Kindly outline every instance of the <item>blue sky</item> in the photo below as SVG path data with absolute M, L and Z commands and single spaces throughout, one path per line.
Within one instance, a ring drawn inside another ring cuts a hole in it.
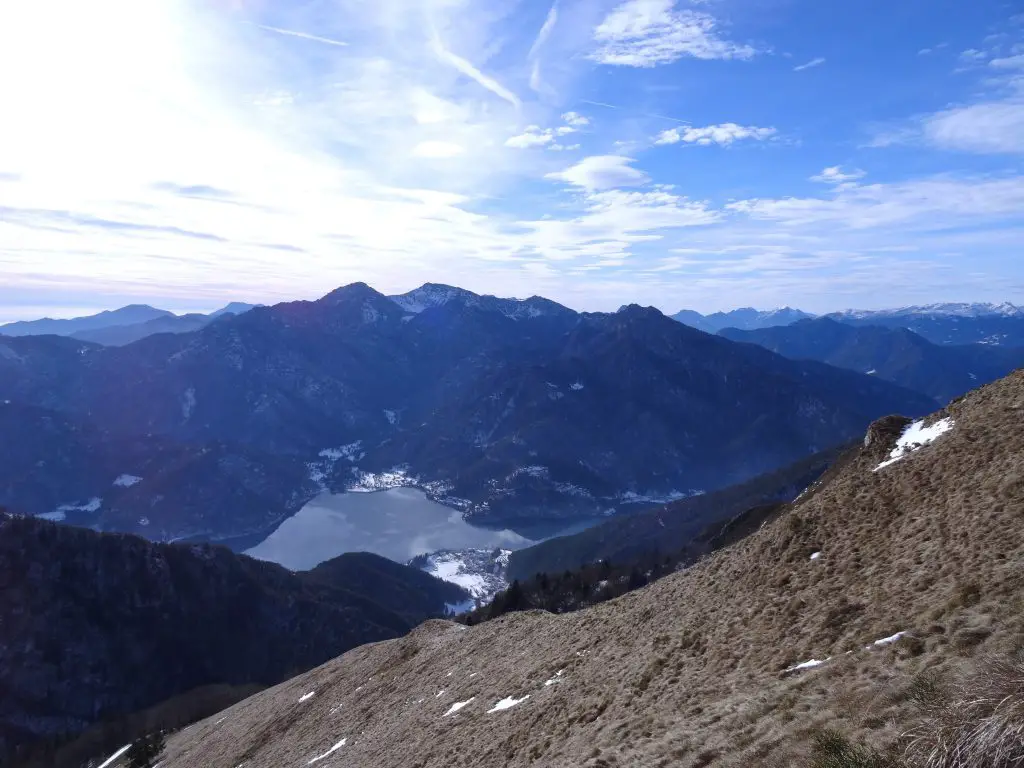
M 0 320 L 75 314 L 140 300 L 176 310 L 211 308 L 235 299 L 265 302 L 316 296 L 358 279 L 391 293 L 434 280 L 501 295 L 541 294 L 581 309 L 610 309 L 634 301 L 668 310 L 793 305 L 812 311 L 956 300 L 1024 300 L 1024 6 L 1004 1 L 630 0 L 489 1 L 463 0 L 36 0 L 0 6 Z

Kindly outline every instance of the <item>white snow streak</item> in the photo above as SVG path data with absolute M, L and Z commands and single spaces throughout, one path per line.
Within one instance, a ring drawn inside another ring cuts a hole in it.
M 98 768 L 107 768 L 111 765 L 122 755 L 130 749 L 131 744 L 127 744 L 111 755 L 108 759 L 98 766 Z
M 827 658 L 822 660 L 812 659 L 792 666 L 784 670 L 785 673 L 813 668 L 822 665 L 831 659 Z
M 308 700 L 315 695 L 315 691 L 311 691 L 302 695 L 299 699 L 300 703 Z
M 452 704 L 448 711 L 442 716 L 445 717 L 456 713 L 475 699 L 475 697 L 471 697 L 471 698 L 465 701 Z
M 345 745 L 347 738 L 347 736 L 334 745 L 326 752 L 311 759 L 307 765 L 311 765 L 327 757 Z
M 882 646 L 892 644 L 908 633 L 905 631 L 901 631 L 889 636 L 875 641 L 871 646 L 866 646 L 869 648 L 876 646 Z

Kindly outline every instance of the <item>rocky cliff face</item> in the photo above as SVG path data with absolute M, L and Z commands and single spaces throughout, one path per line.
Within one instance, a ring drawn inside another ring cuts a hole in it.
M 755 532 L 691 567 L 614 601 L 573 614 L 519 613 L 469 628 L 445 622 L 428 622 L 401 640 L 363 647 L 244 702 L 171 738 L 162 763 L 167 768 L 245 765 L 252 768 L 319 763 L 335 766 L 602 766 L 733 766 L 801 764 L 816 728 L 832 727 L 882 747 L 894 742 L 913 712 L 914 681 L 920 674 L 953 676 L 971 657 L 1011 652 L 1024 632 L 1024 527 L 1024 373 L 970 394 L 921 423 L 885 424 L 843 467 Z

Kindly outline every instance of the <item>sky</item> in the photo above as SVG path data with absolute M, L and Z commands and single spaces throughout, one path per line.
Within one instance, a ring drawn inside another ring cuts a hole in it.
M 340 285 L 362 280 L 387 294 L 438 281 L 503 296 L 543 295 L 578 309 L 611 310 L 633 301 L 668 311 L 793 306 L 814 312 L 947 301 L 1024 302 L 1024 0 L 958 0 L 553 0 L 36 0 L 0 3 L 0 320 L 76 315 L 139 301 L 178 311 L 212 309 L 234 299 L 265 303 L 315 298 Z

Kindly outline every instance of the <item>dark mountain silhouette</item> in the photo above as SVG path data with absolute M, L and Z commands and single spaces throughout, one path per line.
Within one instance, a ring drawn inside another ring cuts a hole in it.
M 108 534 L 0 514 L 0 691 L 0 761 L 16 745 L 78 732 L 98 721 L 125 715 L 194 689 L 211 684 L 270 685 L 358 645 L 399 636 L 430 616 L 445 615 L 445 604 L 464 601 L 468 596 L 462 589 L 415 569 L 364 553 L 344 555 L 307 573 L 292 573 L 279 566 L 238 555 L 220 546 L 155 544 L 133 536 Z
M 729 328 L 719 333 L 730 340 L 753 343 L 793 359 L 813 359 L 858 372 L 870 374 L 945 402 L 981 385 L 1003 377 L 1024 363 L 1024 348 L 1007 348 L 979 344 L 961 345 L 938 345 L 905 328 L 890 328 L 879 326 L 853 326 L 827 318 L 800 321 L 789 326 L 747 331 Z

